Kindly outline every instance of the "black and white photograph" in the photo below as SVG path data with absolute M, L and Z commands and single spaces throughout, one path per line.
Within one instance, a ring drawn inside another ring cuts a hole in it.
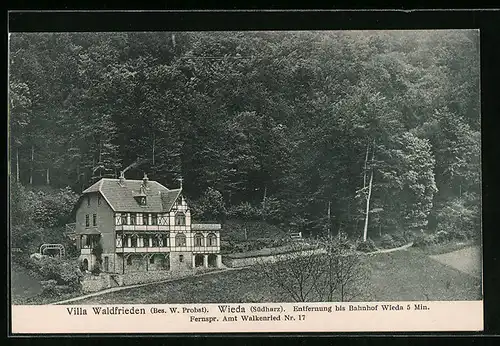
M 365 309 L 368 302 L 482 301 L 480 45 L 479 30 L 412 30 L 73 32 L 17 32 L 9 34 L 8 70 L 10 259 L 11 305 L 70 305 L 76 315 L 80 305 L 163 304 L 223 304 L 349 302 L 354 309 Z

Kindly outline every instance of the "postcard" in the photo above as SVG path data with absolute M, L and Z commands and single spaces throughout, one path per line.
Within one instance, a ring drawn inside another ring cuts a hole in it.
M 291 31 L 14 32 L 9 35 L 9 168 L 12 334 L 354 332 L 483 331 L 483 312 L 481 217 L 481 146 L 479 30 L 353 30 Z

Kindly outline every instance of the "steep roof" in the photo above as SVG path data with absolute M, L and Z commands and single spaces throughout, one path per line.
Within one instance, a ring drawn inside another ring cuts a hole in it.
M 181 193 L 181 189 L 170 190 L 156 181 L 148 181 L 147 186 L 144 190 L 146 197 L 146 205 L 140 205 L 134 197 L 141 196 L 141 186 L 144 180 L 131 180 L 127 179 L 120 183 L 120 179 L 115 179 L 103 178 L 82 192 L 84 194 L 96 192 L 100 192 L 114 211 L 121 212 L 169 212 L 174 203 Z

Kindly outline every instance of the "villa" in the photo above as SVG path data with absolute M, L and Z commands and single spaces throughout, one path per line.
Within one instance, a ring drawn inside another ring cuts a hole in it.
M 74 225 L 77 247 L 80 252 L 79 259 L 84 270 L 93 270 L 97 264 L 102 272 L 122 274 L 134 272 L 191 270 L 197 267 L 221 267 L 220 242 L 220 224 L 192 223 L 190 208 L 182 194 L 182 183 L 179 189 L 169 189 L 156 181 L 150 181 L 146 174 L 142 180 L 127 180 L 122 172 L 118 179 L 103 178 L 84 191 L 75 208 L 76 221 Z

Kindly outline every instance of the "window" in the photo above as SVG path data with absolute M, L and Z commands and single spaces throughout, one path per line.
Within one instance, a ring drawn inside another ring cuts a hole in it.
M 116 246 L 117 248 L 121 248 L 123 247 L 123 243 L 122 238 L 118 235 L 117 234 L 116 241 Z
M 162 240 L 163 246 L 165 247 L 169 247 L 169 233 L 165 234 L 163 234 L 161 238 Z
M 137 237 L 136 235 L 132 235 L 131 240 L 131 247 L 137 247 L 137 242 L 138 244 Z
M 150 264 L 154 264 L 154 256 L 151 256 L 149 262 Z
M 89 215 L 87 214 L 85 218 L 86 222 L 85 220 L 86 227 L 89 227 L 90 226 Z
M 93 214 L 93 226 L 97 226 L 97 215 L 95 214 Z
M 156 235 L 152 237 L 152 246 L 155 247 L 159 247 L 160 245 L 160 240 L 159 242 L 160 236 L 158 235 Z
M 183 212 L 178 212 L 175 216 L 175 225 L 184 225 L 186 224 L 185 215 Z
M 136 215 L 135 213 L 131 213 L 130 216 L 130 225 L 136 225 Z
M 181 247 L 186 246 L 186 236 L 184 234 L 180 233 L 175 236 L 175 242 L 177 247 Z
M 127 265 L 132 265 L 132 259 L 130 255 L 127 259 Z
M 208 246 L 217 246 L 217 238 L 215 234 L 211 233 L 212 234 L 209 234 L 207 238 L 208 242 Z
M 195 242 L 195 246 L 200 247 L 204 246 L 204 237 L 201 233 L 197 233 L 194 238 Z
M 143 214 L 143 225 L 148 225 L 149 223 L 148 224 L 149 220 L 149 214 Z
M 101 205 L 101 195 L 98 195 L 98 205 Z
M 121 224 L 126 225 L 128 225 L 128 222 L 127 213 L 122 213 L 121 216 Z
M 140 200 L 140 204 L 142 205 L 146 205 L 146 197 L 141 197 Z
M 151 214 L 151 225 L 155 225 L 159 224 L 157 222 L 157 214 Z
M 87 195 L 87 206 L 90 206 L 90 197 L 91 196 Z
M 184 255 L 179 255 L 179 262 L 183 262 L 184 258 Z

